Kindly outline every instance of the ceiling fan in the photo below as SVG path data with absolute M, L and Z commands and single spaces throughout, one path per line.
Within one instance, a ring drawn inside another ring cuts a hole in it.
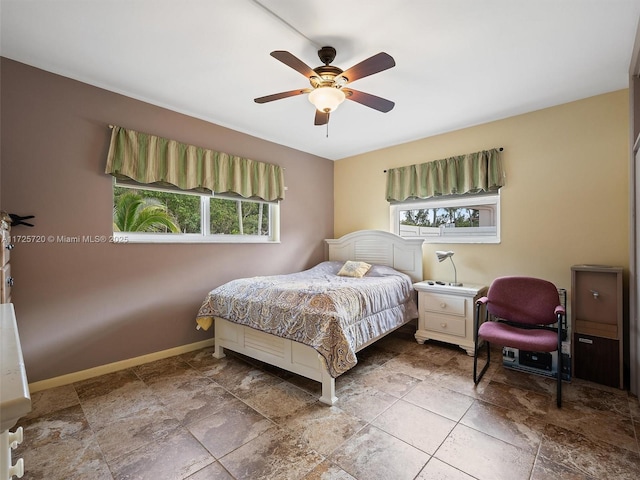
M 270 55 L 308 78 L 312 88 L 298 89 L 257 98 L 253 101 L 261 104 L 302 94 L 309 93 L 309 100 L 316 108 L 314 125 L 324 125 L 328 123 L 330 113 L 337 109 L 344 100 L 348 99 L 382 112 L 388 112 L 394 107 L 395 103 L 383 98 L 349 88 L 344 87 L 354 81 L 388 69 L 395 66 L 395 61 L 391 56 L 383 52 L 377 54 L 353 66 L 345 71 L 337 67 L 330 65 L 336 55 L 335 47 L 325 46 L 318 51 L 318 55 L 323 65 L 313 69 L 287 51 L 273 51 Z

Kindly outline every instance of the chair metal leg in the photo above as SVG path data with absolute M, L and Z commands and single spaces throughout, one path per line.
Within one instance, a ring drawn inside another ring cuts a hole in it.
M 484 341 L 487 347 L 487 358 L 486 362 L 478 376 L 477 372 L 477 368 L 479 348 L 478 329 L 479 331 L 479 321 L 481 308 L 481 304 L 476 304 L 476 310 L 474 318 L 474 363 L 473 374 L 474 384 L 478 384 L 482 378 L 484 374 L 488 368 L 490 363 L 490 344 L 488 341 Z
M 476 342 L 476 350 L 474 358 L 474 383 L 477 385 L 481 380 L 484 374 L 488 368 L 490 364 L 490 344 L 487 340 L 485 342 L 487 349 L 487 359 L 485 364 L 480 371 L 479 376 L 477 373 L 477 364 L 478 348 Z
M 562 397 L 562 391 L 561 393 L 562 387 L 562 354 L 560 350 L 558 353 L 558 360 L 557 383 L 557 407 L 561 409 Z
M 562 397 L 562 376 L 563 366 L 562 343 L 562 316 L 558 314 L 558 349 L 557 354 L 558 358 L 557 365 L 557 407 L 561 409 Z

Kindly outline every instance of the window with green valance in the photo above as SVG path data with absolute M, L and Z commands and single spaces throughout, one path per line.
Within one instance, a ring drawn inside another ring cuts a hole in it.
M 496 192 L 504 183 L 504 174 L 499 149 L 493 149 L 424 163 L 388 169 L 386 197 L 389 202 L 401 202 L 411 199 L 425 199 L 439 196 L 452 195 L 475 194 L 485 192 Z
M 161 137 L 113 126 L 106 167 L 105 171 L 120 180 L 131 181 L 141 184 L 175 188 L 186 191 L 231 195 L 235 195 L 248 199 L 258 199 L 270 202 L 283 200 L 285 191 L 283 169 L 278 166 L 182 143 Z

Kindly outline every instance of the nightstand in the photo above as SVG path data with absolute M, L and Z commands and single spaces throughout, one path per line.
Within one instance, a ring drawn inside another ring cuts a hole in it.
M 440 285 L 430 281 L 424 281 L 413 284 L 414 288 L 418 293 L 418 306 L 419 312 L 418 329 L 415 334 L 416 339 L 421 345 L 427 340 L 431 339 L 458 345 L 467 352 L 469 356 L 474 356 L 474 324 L 475 302 L 487 293 L 488 287 L 480 285 L 466 284 L 459 286 Z

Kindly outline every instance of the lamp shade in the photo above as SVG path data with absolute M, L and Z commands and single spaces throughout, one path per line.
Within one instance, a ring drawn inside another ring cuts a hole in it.
M 345 100 L 345 95 L 343 91 L 332 87 L 318 87 L 309 93 L 309 101 L 315 106 L 318 111 L 322 112 L 329 113 L 337 109 L 340 104 Z
M 454 252 L 452 251 L 437 251 L 435 252 L 440 263 L 441 262 L 454 255 Z

